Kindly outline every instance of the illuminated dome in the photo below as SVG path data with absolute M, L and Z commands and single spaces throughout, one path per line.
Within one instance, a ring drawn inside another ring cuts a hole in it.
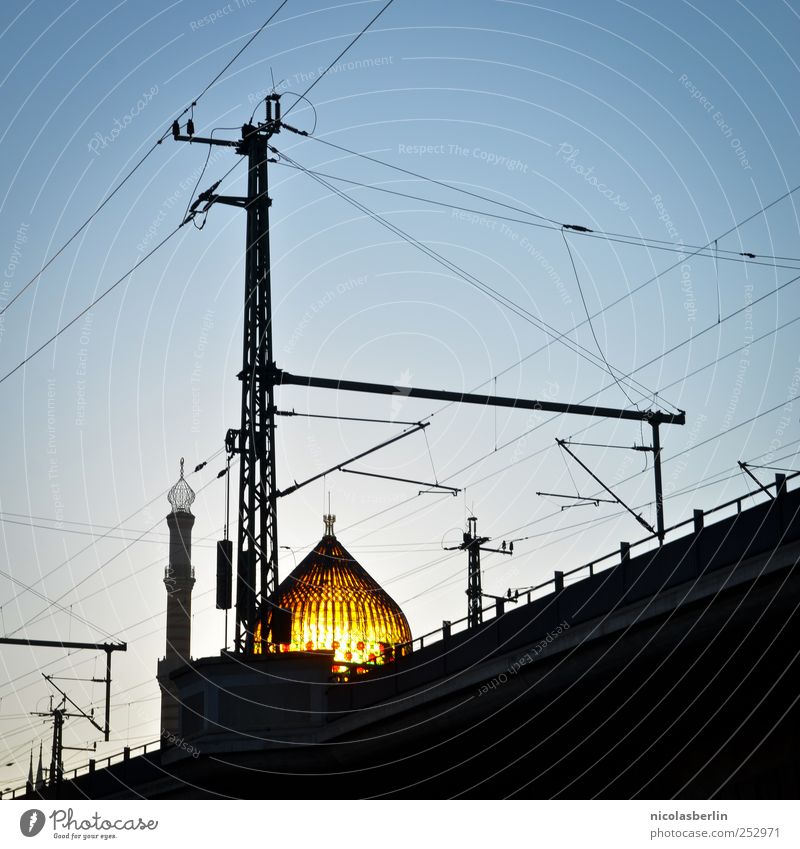
M 280 646 L 282 651 L 334 650 L 334 660 L 343 663 L 366 664 L 382 664 L 394 658 L 397 645 L 410 642 L 411 635 L 407 619 L 397 604 L 347 551 L 336 538 L 333 531 L 334 516 L 329 515 L 325 518 L 325 536 L 280 585 L 269 603 L 265 616 L 266 626 L 269 630 L 273 612 L 277 607 L 291 611 L 291 642 Z M 262 652 L 260 622 L 255 631 L 255 653 Z

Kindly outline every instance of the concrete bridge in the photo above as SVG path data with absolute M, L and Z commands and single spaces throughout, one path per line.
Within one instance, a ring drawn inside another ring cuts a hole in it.
M 557 575 L 544 593 L 503 609 L 477 629 L 447 633 L 376 672 L 349 683 L 330 682 L 331 657 L 322 653 L 289 653 L 246 662 L 232 655 L 200 659 L 172 673 L 180 701 L 180 732 L 172 745 L 84 773 L 42 794 L 52 798 L 185 798 L 205 795 L 262 798 L 466 797 L 577 798 L 795 798 L 800 790 L 799 674 L 800 622 L 800 490 L 789 491 L 780 477 L 769 500 L 716 521 L 697 511 L 686 535 L 636 557 L 623 545 L 616 564 L 571 581 Z

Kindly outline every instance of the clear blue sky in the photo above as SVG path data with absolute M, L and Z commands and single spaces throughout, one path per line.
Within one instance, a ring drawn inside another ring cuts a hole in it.
M 798 9 L 792 3 L 442 2 L 397 1 L 310 94 L 287 118 L 318 139 L 282 134 L 275 145 L 297 163 L 351 180 L 478 210 L 476 215 L 351 185 L 353 196 L 570 339 L 567 346 L 471 286 L 284 161 L 271 167 L 276 358 L 279 366 L 298 373 L 576 401 L 592 396 L 612 407 L 630 403 L 597 358 L 635 373 L 643 396 L 626 387 L 634 402 L 687 410 L 687 425 L 663 431 L 668 522 L 746 491 L 736 460 L 793 465 L 800 402 L 785 403 L 800 392 L 797 324 L 772 332 L 800 315 L 799 283 L 774 292 L 800 268 L 796 198 L 790 197 L 718 241 L 719 257 L 694 257 L 681 267 L 679 254 L 574 235 L 567 236 L 589 312 L 609 307 L 586 326 L 583 300 L 561 232 L 531 226 L 540 219 L 491 204 L 493 199 L 562 223 L 698 246 L 708 244 L 798 184 Z M 123 285 L 1 386 L 0 567 L 96 626 L 54 609 L 0 575 L 1 631 L 75 639 L 116 634 L 131 646 L 115 663 L 114 739 L 107 752 L 158 737 L 156 661 L 163 652 L 166 489 L 176 480 L 181 455 L 190 468 L 221 450 L 224 434 L 238 419 L 244 216 L 218 205 L 201 231 L 187 226 Z M 0 98 L 0 310 L 68 238 L 278 4 L 262 0 L 97 3 L 8 0 L 0 12 Z M 465 614 L 463 554 L 440 551 L 459 536 L 469 508 L 479 517 L 479 531 L 499 539 L 524 538 L 512 559 L 484 559 L 487 592 L 532 584 L 639 537 L 640 526 L 612 504 L 559 511 L 565 502 L 536 496 L 536 490 L 594 495 L 598 487 L 553 447 L 556 436 L 624 446 L 649 440 L 637 425 L 449 407 L 434 415 L 427 439 L 410 437 L 359 468 L 464 487 L 460 497 L 417 495 L 417 488 L 345 475 L 327 478 L 340 539 L 405 608 L 415 635 Z M 0 319 L 0 360 L 3 375 L 56 331 L 180 222 L 208 151 L 167 139 L 75 241 Z M 292 0 L 194 109 L 198 134 L 242 125 L 274 81 L 289 105 L 383 5 L 371 0 L 331 5 Z M 37 667 L 87 677 L 100 671 L 93 656 L 3 649 L 0 713 L 3 752 L 0 789 L 24 779 L 28 747 L 49 729 L 26 713 L 48 703 Z M 397 426 L 280 419 L 279 484 L 302 479 L 397 432 Z M 196 476 L 194 653 L 215 654 L 222 643 L 222 616 L 213 609 L 213 546 L 224 517 L 219 455 Z M 285 389 L 278 405 L 300 411 L 417 420 L 443 405 Z M 652 477 L 641 453 L 584 447 L 581 456 L 649 521 L 654 521 Z M 324 489 L 320 482 L 281 502 L 282 576 L 321 535 Z M 322 144 L 325 140 L 476 193 L 472 198 Z M 205 189 L 234 165 L 236 155 L 223 149 L 208 165 L 198 189 Z M 99 704 L 101 687 L 74 683 L 70 690 L 82 704 Z M 791 259 L 747 264 L 727 260 L 739 251 Z M 69 744 L 93 739 L 88 725 L 70 721 Z M 241 166 L 223 184 L 229 193 L 244 192 Z M 632 290 L 675 262 L 679 266 L 633 294 Z M 768 337 L 699 371 L 765 333 Z

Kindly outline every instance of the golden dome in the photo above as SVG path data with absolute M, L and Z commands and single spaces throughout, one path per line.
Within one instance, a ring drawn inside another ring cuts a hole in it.
M 334 650 L 334 660 L 341 663 L 382 664 L 394 658 L 396 645 L 410 643 L 411 635 L 407 619 L 397 604 L 339 542 L 333 532 L 334 516 L 325 516 L 326 533 L 315 547 L 280 585 L 268 604 L 264 617 L 266 627 L 270 630 L 271 612 L 278 607 L 291 611 L 291 643 L 279 646 L 282 651 Z M 254 649 L 257 654 L 262 651 L 260 622 L 256 627 Z

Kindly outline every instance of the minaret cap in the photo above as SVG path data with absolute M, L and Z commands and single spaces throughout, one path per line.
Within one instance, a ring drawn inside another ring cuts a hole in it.
M 182 512 L 191 513 L 190 507 L 195 499 L 195 494 L 184 478 L 184 457 L 180 458 L 180 478 L 170 490 L 168 494 L 167 498 L 172 507 L 172 512 Z
M 336 516 L 332 514 L 325 514 L 323 517 L 325 529 L 325 536 L 335 537 L 334 529 L 334 525 L 336 518 Z

